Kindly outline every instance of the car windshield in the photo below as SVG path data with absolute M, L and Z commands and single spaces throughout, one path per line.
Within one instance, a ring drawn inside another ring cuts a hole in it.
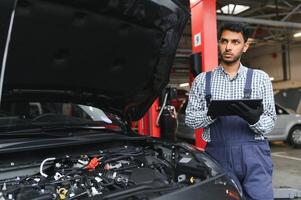
M 26 127 L 26 125 L 40 125 L 42 124 L 44 126 L 58 124 L 68 125 L 97 124 L 96 122 L 105 122 L 101 124 L 111 124 L 113 116 L 108 113 L 105 113 L 101 110 L 97 108 L 90 106 L 77 104 L 67 103 L 60 103 L 38 102 L 1 102 L 0 119 L 0 131 L 12 129 L 18 129 L 18 127 Z
M 286 108 L 283 107 L 278 104 L 275 104 L 275 108 L 276 112 L 277 115 L 290 114 L 295 114 L 295 113 L 292 109 Z

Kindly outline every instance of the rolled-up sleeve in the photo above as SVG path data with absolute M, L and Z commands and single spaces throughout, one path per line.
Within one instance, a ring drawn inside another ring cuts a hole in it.
M 261 85 L 261 89 L 263 101 L 263 107 L 264 111 L 260 118 L 258 122 L 252 125 L 249 125 L 252 130 L 258 134 L 260 134 L 264 135 L 272 131 L 274 127 L 276 119 L 275 105 L 273 91 L 272 84 L 270 80 L 268 75 L 264 72 Z
M 188 104 L 186 109 L 185 124 L 195 129 L 198 128 L 204 128 L 208 126 L 214 122 L 216 120 L 212 120 L 209 116 L 207 116 L 208 107 L 207 109 L 204 91 L 205 86 L 204 83 L 205 73 L 202 73 L 196 77 L 192 84 L 191 91 L 190 89 Z

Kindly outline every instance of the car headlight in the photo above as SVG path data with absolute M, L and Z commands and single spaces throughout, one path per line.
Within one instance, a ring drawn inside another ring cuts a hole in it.
M 230 180 L 239 193 L 240 197 L 241 196 L 243 195 L 241 187 L 239 187 L 235 181 L 234 181 L 231 177 Z M 232 195 L 231 193 L 230 195 Z M 227 193 L 227 195 L 228 195 L 228 194 Z
M 228 198 L 232 200 L 241 200 L 241 194 L 240 196 L 238 192 L 237 194 L 237 191 L 226 190 L 227 198 Z

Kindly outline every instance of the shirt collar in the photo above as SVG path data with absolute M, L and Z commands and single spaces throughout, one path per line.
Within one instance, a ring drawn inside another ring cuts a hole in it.
M 240 64 L 237 74 L 234 78 L 234 79 L 240 76 L 244 75 L 244 73 L 247 69 L 247 67 L 246 67 L 240 63 Z M 219 71 L 220 69 L 220 73 L 221 72 L 225 75 L 227 75 L 227 73 L 222 65 L 219 65 L 218 68 Z

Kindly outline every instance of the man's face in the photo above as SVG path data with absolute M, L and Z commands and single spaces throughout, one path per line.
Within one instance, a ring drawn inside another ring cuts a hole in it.
M 219 42 L 219 49 L 222 61 L 227 64 L 231 64 L 236 62 L 239 60 L 240 60 L 242 53 L 247 51 L 248 47 L 248 43 L 244 42 L 244 40 L 243 36 L 241 32 L 233 32 L 229 30 L 224 30 L 221 35 Z

